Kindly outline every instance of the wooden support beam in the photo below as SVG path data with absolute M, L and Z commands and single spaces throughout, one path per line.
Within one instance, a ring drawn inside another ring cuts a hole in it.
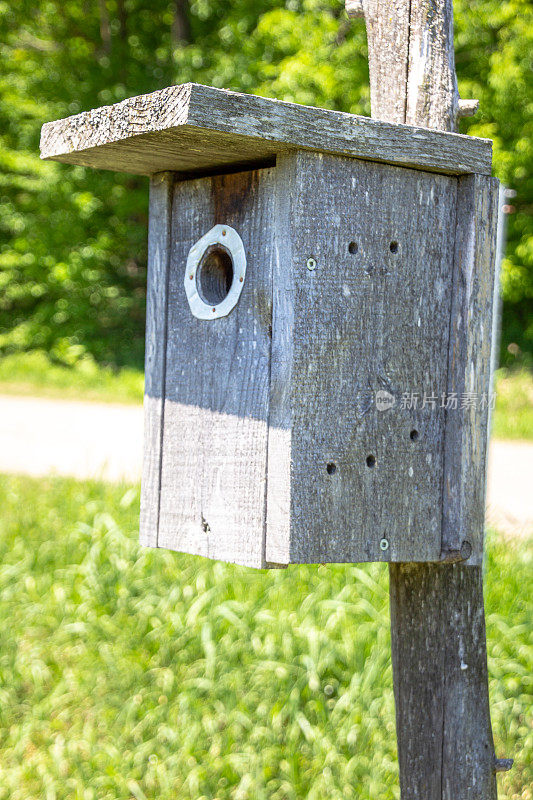
M 428 3 L 416 0 L 346 0 L 346 13 L 353 18 L 364 16 L 367 28 L 369 60 L 372 118 L 448 131 L 456 131 L 458 118 L 472 116 L 477 112 L 479 105 L 477 100 L 459 98 L 457 86 L 453 45 L 453 8 L 451 0 L 432 0 Z
M 510 767 L 508 760 L 495 759 L 490 718 L 483 595 L 482 567 L 461 565 L 461 540 L 465 531 L 453 530 L 453 520 L 448 520 L 447 544 L 451 555 L 441 564 L 391 564 L 390 573 L 392 653 L 401 789 L 403 800 L 497 800 L 495 772 Z M 395 0 L 393 11 L 389 0 L 347 0 L 347 12 L 353 16 L 365 15 L 369 50 L 372 117 L 393 122 L 414 124 L 450 131 L 456 130 L 458 116 L 475 111 L 476 101 L 459 102 L 454 61 L 452 0 Z M 479 177 L 469 178 L 464 190 L 477 205 L 480 225 L 492 226 L 491 187 L 474 186 Z M 458 482 L 457 491 L 464 491 L 461 464 L 450 477 Z M 490 245 L 483 258 L 494 258 Z M 471 268 L 479 270 L 480 264 L 472 263 Z M 469 358 L 463 351 L 459 358 Z

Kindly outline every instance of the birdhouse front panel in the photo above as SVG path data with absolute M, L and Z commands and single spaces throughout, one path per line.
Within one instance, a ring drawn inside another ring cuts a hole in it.
M 264 169 L 176 183 L 173 190 L 168 293 L 165 394 L 162 440 L 158 545 L 221 559 L 259 566 L 264 565 L 264 547 L 271 351 L 272 301 L 272 263 L 275 253 L 275 202 L 273 169 Z M 235 285 L 241 291 L 236 305 L 221 317 L 218 310 Z M 187 295 L 190 286 L 201 302 L 207 317 L 196 316 Z M 239 262 L 230 240 L 236 236 L 241 240 L 246 262 Z M 219 236 L 208 235 L 217 226 Z M 199 249 L 188 256 L 198 241 Z
M 387 123 L 188 84 L 43 126 L 42 156 L 68 162 L 151 175 L 148 272 L 144 463 L 141 508 L 141 543 L 258 567 L 324 562 L 460 560 L 479 565 L 482 555 L 497 188 L 490 175 L 489 141 Z

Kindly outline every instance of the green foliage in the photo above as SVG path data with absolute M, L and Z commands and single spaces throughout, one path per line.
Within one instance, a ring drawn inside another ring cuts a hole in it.
M 463 125 L 470 134 L 492 138 L 494 143 L 494 172 L 504 185 L 517 193 L 508 202 L 507 232 L 508 244 L 502 272 L 502 290 L 504 299 L 502 341 L 502 364 L 509 365 L 518 360 L 530 365 L 533 352 L 533 58 L 533 5 L 527 0 L 457 0 L 454 4 L 456 19 L 456 63 L 461 96 L 480 98 L 480 113 L 471 121 Z
M 0 197 L 0 352 L 45 348 L 55 360 L 69 364 L 88 353 L 101 362 L 142 365 L 146 260 L 146 180 L 40 162 L 37 155 L 40 125 L 45 121 L 187 80 L 359 113 L 370 113 L 364 23 L 347 21 L 341 0 L 192 0 L 183 4 L 167 0 L 102 0 L 90 4 L 67 0 L 25 0 L 12 4 L 0 1 Z M 481 98 L 481 115 L 469 125 L 470 132 L 495 138 L 496 174 L 517 192 L 509 225 L 509 242 L 504 275 L 505 298 L 503 348 L 509 359 L 532 347 L 533 230 L 530 211 L 533 201 L 532 93 L 530 76 L 533 29 L 533 9 L 527 0 L 456 0 L 458 76 L 462 95 Z
M 318 567 L 293 567 L 283 571 L 260 572 L 162 551 L 142 551 L 136 545 L 139 497 L 137 489 L 54 479 L 41 481 L 3 476 L 0 481 L 0 618 L 10 623 L 0 627 L 0 800 L 132 800 L 209 800 L 302 800 L 385 800 L 399 797 L 391 677 L 387 577 L 386 565 Z M 500 798 L 529 800 L 533 738 L 527 725 L 533 655 L 528 633 L 532 589 L 531 546 L 493 538 L 489 544 L 486 589 L 492 709 L 497 753 L 516 757 L 514 771 L 499 778 Z

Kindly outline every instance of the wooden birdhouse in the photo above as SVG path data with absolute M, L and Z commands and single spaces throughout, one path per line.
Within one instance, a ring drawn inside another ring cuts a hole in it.
M 491 142 L 189 84 L 170 88 L 43 126 L 42 158 L 151 176 L 147 317 L 144 469 L 142 482 L 141 543 L 167 548 L 257 567 L 319 562 L 432 561 L 456 557 L 477 565 L 482 555 L 497 184 L 491 177 Z

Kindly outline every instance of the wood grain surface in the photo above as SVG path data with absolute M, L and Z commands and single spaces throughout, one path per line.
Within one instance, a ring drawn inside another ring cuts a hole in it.
M 482 567 L 460 563 L 422 564 L 390 564 L 391 640 L 401 794 L 402 800 L 496 800 L 495 758 L 489 707 Z M 395 13 L 384 0 L 362 0 L 354 6 L 365 13 L 369 46 L 372 117 L 398 122 L 408 121 L 431 128 L 454 130 L 457 124 L 452 0 L 436 0 L 430 4 L 419 0 L 394 0 Z M 451 320 L 450 383 L 468 383 L 473 375 L 481 393 L 487 388 L 485 355 L 491 338 L 490 325 L 481 332 L 478 321 L 473 318 L 474 332 L 458 332 L 457 321 L 468 318 L 467 286 L 477 295 L 477 281 L 486 286 L 492 246 L 486 244 L 486 231 L 491 228 L 490 191 L 471 180 L 459 186 L 454 290 L 454 301 Z M 465 492 L 475 470 L 485 473 L 481 439 L 472 452 L 467 443 L 474 430 L 480 432 L 479 416 L 469 433 L 470 418 L 466 416 L 463 424 L 451 423 L 446 450 L 446 490 L 449 509 L 445 516 L 444 541 L 454 544 L 453 554 L 468 555 L 455 548 L 468 537 L 479 547 L 478 508 L 474 509 Z M 380 79 L 391 60 L 404 68 L 405 80 Z M 479 477 L 475 479 L 475 504 L 483 503 Z M 372 24 L 372 11 L 382 18 L 377 26 Z M 480 318 L 485 319 L 483 291 Z M 462 527 L 467 521 L 475 523 L 472 530 Z M 461 252 L 461 246 L 469 244 L 470 252 Z M 461 459 L 475 458 L 469 465 Z M 475 340 L 479 353 L 470 346 Z
M 172 173 L 160 173 L 153 176 L 150 182 L 146 324 L 144 417 L 144 434 L 140 526 L 140 543 L 146 546 L 157 546 L 161 468 L 165 384 L 168 286 L 170 259 L 171 212 L 173 177 Z
M 173 198 L 163 442 L 158 546 L 257 567 L 265 566 L 264 544 L 266 487 L 267 439 L 271 342 L 270 333 L 272 300 L 273 210 L 272 169 L 181 182 L 176 185 Z M 185 265 L 189 248 L 217 223 L 230 224 L 241 235 L 247 256 L 247 273 L 239 303 L 228 316 L 212 320 L 200 320 L 192 316 L 183 287 Z
M 267 557 L 273 561 L 310 562 L 413 561 L 439 560 L 441 550 L 443 457 L 445 414 L 440 402 L 447 382 L 457 180 L 452 178 L 332 156 L 300 152 L 277 162 L 282 179 L 276 189 L 287 207 L 277 218 L 281 227 L 275 238 L 280 243 L 274 269 L 273 349 L 269 448 Z M 378 391 L 391 400 L 393 407 L 381 411 L 377 406 Z M 309 257 L 317 263 L 312 272 L 306 267 Z
M 457 224 L 455 234 L 453 301 L 451 316 L 449 363 L 447 394 L 457 396 L 458 408 L 447 410 L 443 494 L 443 552 L 461 552 L 467 563 L 481 565 L 483 560 L 486 472 L 489 433 L 490 377 L 494 291 L 494 261 L 495 257 L 498 197 L 498 180 L 482 176 L 466 176 L 458 179 Z
M 365 117 L 232 92 L 196 84 L 185 84 L 171 87 L 43 125 L 41 136 L 41 157 L 84 166 L 141 174 L 170 170 L 186 174 L 219 171 L 224 168 L 272 163 L 278 154 L 298 148 L 303 148 L 451 174 L 479 173 L 491 174 L 491 141 L 462 135 L 376 121 Z

